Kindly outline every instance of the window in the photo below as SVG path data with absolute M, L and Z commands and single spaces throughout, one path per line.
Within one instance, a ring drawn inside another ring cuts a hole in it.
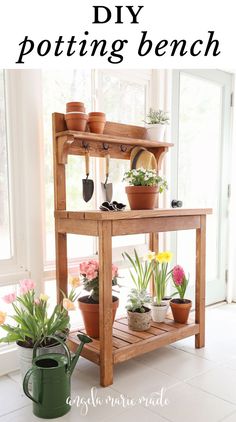
M 54 223 L 53 175 L 51 115 L 55 111 L 65 113 L 65 106 L 68 101 L 82 100 L 85 104 L 87 112 L 95 109 L 104 111 L 108 120 L 131 124 L 141 125 L 145 117 L 148 99 L 149 78 L 151 73 L 145 78 L 140 77 L 135 71 L 123 71 L 118 73 L 110 71 L 68 70 L 53 71 L 43 70 L 42 75 L 43 104 L 44 146 L 45 192 L 45 259 L 46 265 L 54 266 L 55 256 Z M 66 167 L 67 177 L 67 209 L 73 210 L 98 208 L 101 201 L 99 190 L 105 176 L 104 160 L 91 159 L 91 178 L 96 182 L 95 193 L 91 201 L 84 203 L 82 196 L 82 180 L 84 176 L 84 157 L 70 156 Z M 68 235 L 68 256 L 71 263 L 78 258 L 95 255 L 97 251 L 97 239 L 86 236 Z M 111 160 L 110 169 L 110 179 L 113 184 L 114 198 L 119 201 L 124 201 L 124 187 L 121 183 L 124 172 L 129 168 L 129 162 L 125 160 Z M 144 245 L 147 237 L 141 235 L 113 238 L 113 247 L 117 248 L 129 245 Z M 80 248 L 83 243 L 83 249 Z
M 9 173 L 8 150 L 6 124 L 5 90 L 4 71 L 0 69 L 0 202 L 1 206 L 0 221 L 0 260 L 6 260 L 12 257 L 11 227 L 10 220 L 10 206 L 9 183 Z

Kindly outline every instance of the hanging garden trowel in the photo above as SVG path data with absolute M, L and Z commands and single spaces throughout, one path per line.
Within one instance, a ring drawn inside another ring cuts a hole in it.
M 103 197 L 105 201 L 111 202 L 113 193 L 113 190 L 112 183 L 108 183 L 109 174 L 109 170 L 110 156 L 108 153 L 105 157 L 106 161 L 106 178 L 104 183 L 101 183 Z
M 93 180 L 88 178 L 89 176 L 90 171 L 89 160 L 89 153 L 90 152 L 86 151 L 85 158 L 85 159 L 86 179 L 84 179 L 82 180 L 83 190 L 83 198 L 85 202 L 87 202 L 92 198 L 94 190 L 94 184 Z

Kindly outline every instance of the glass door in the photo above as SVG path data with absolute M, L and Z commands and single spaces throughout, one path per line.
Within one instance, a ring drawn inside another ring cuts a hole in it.
M 209 216 L 207 220 L 206 303 L 211 304 L 225 299 L 226 295 L 227 269 L 227 217 L 228 195 L 230 190 L 228 169 L 230 145 L 230 122 L 231 74 L 225 72 L 213 70 L 183 70 L 173 72 L 173 106 L 172 113 L 173 135 L 175 145 L 172 156 L 172 199 L 182 200 L 184 208 L 213 208 L 213 215 Z M 190 274 L 190 288 L 187 296 L 194 299 L 195 271 L 195 231 L 183 231 L 173 234 L 172 239 L 172 247 L 175 252 L 176 261 L 185 268 L 186 272 Z

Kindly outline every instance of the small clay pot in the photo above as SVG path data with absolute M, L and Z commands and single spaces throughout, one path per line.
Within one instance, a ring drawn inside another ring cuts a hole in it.
M 158 190 L 158 186 L 126 186 L 125 190 L 128 197 L 128 199 L 131 210 L 135 210 L 154 209 L 157 205 Z
M 76 112 L 74 113 L 69 113 L 65 115 L 65 118 L 68 130 L 80 131 L 84 132 L 86 129 L 87 122 L 88 118 L 88 115 L 84 113 L 80 112 Z
M 90 112 L 89 115 L 88 120 L 88 124 L 90 132 L 95 133 L 102 134 L 104 130 L 106 122 L 106 117 L 105 113 L 99 112 Z
M 79 310 L 80 309 L 82 314 L 85 328 L 87 335 L 88 335 L 93 338 L 99 338 L 99 304 L 97 303 L 89 303 L 88 296 L 85 296 L 78 299 Z M 112 296 L 112 314 L 113 322 L 114 322 L 117 309 L 119 305 L 119 300 L 116 296 Z
M 84 113 L 85 111 L 85 107 L 83 102 L 68 102 L 66 105 L 66 111 L 67 113 L 76 112 L 80 112 Z
M 173 299 L 170 301 L 170 305 L 175 322 L 185 324 L 187 323 L 191 307 L 192 307 L 192 301 L 187 299 L 182 300 L 180 299 Z
M 128 321 L 128 325 L 129 329 L 136 331 L 145 331 L 149 329 L 151 325 L 151 311 L 149 308 L 145 307 L 145 309 L 146 311 L 142 313 L 141 312 L 137 312 L 127 311 Z
M 162 305 L 151 304 L 151 312 L 152 320 L 156 322 L 162 322 L 165 320 L 168 309 L 168 305 L 165 303 L 160 304 Z

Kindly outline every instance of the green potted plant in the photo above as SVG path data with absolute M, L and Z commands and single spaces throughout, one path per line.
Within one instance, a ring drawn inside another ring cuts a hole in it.
M 25 279 L 20 281 L 17 289 L 18 293 L 14 292 L 6 295 L 2 298 L 5 303 L 12 306 L 14 313 L 0 313 L 0 320 L 1 328 L 7 332 L 6 336 L 0 338 L 0 342 L 4 342 L 9 343 L 16 342 L 19 352 L 22 377 L 31 366 L 32 360 L 32 353 L 34 345 L 38 340 L 42 340 L 38 349 L 38 354 L 49 353 L 62 352 L 62 346 L 52 340 L 44 338 L 49 335 L 55 335 L 60 337 L 65 340 L 69 332 L 70 323 L 70 319 L 67 312 L 68 308 L 72 309 L 73 305 L 73 301 L 75 298 L 73 289 L 68 298 L 64 298 L 63 302 L 55 306 L 51 313 L 49 312 L 48 305 L 48 296 L 42 293 L 39 297 L 36 297 L 35 288 L 35 282 L 29 279 Z
M 98 261 L 94 260 L 89 260 L 80 263 L 79 270 L 80 274 L 82 278 L 81 280 L 84 291 L 85 290 L 91 293 L 78 299 L 79 308 L 81 311 L 83 317 L 86 333 L 91 337 L 95 338 L 99 338 L 99 265 Z M 118 285 L 117 281 L 118 275 L 118 267 L 112 264 L 112 281 L 111 279 L 112 286 Z M 113 306 L 112 310 L 113 314 L 113 322 L 114 322 L 116 311 L 119 305 L 119 300 L 117 296 L 112 296 L 112 302 Z
M 153 251 L 151 254 L 151 262 L 153 266 L 154 285 L 155 295 L 151 304 L 152 317 L 153 321 L 158 322 L 163 322 L 166 316 L 168 310 L 169 304 L 169 299 L 165 300 L 166 286 L 171 274 L 171 271 L 168 272 L 168 265 L 172 258 L 172 253 L 168 251 L 163 251 L 165 252 L 160 252 L 156 254 Z
M 159 176 L 155 170 L 147 170 L 143 168 L 136 169 L 132 169 L 124 173 L 123 181 L 129 182 L 125 189 L 131 209 L 133 210 L 146 209 L 154 209 L 157 203 L 157 199 L 158 193 L 162 193 L 168 188 L 166 180 Z
M 146 117 L 147 119 L 145 122 L 146 124 L 148 139 L 152 140 L 156 140 L 160 142 L 162 142 L 164 138 L 165 128 L 167 127 L 165 126 L 169 124 L 169 118 L 168 113 L 160 109 L 159 110 L 155 110 L 151 108 L 150 108 L 149 112 Z
M 147 291 L 148 286 L 152 272 L 152 263 L 147 261 L 141 261 L 138 255 L 136 250 L 134 248 L 134 259 L 126 252 L 123 253 L 123 257 L 128 259 L 132 267 L 129 271 L 130 275 L 135 287 L 131 289 L 131 290 L 128 296 L 128 303 L 126 307 L 127 311 L 128 319 L 128 325 L 131 330 L 138 331 L 144 331 L 149 329 L 151 324 L 151 312 L 150 308 L 144 305 L 150 302 L 150 296 Z
M 172 278 L 173 282 L 178 294 L 179 294 L 179 298 L 172 299 L 170 302 L 170 305 L 173 315 L 175 321 L 184 324 L 187 322 L 190 310 L 192 306 L 192 301 L 184 298 L 189 281 L 189 278 L 187 278 L 184 271 L 182 267 L 177 264 L 173 269 L 171 273 Z

